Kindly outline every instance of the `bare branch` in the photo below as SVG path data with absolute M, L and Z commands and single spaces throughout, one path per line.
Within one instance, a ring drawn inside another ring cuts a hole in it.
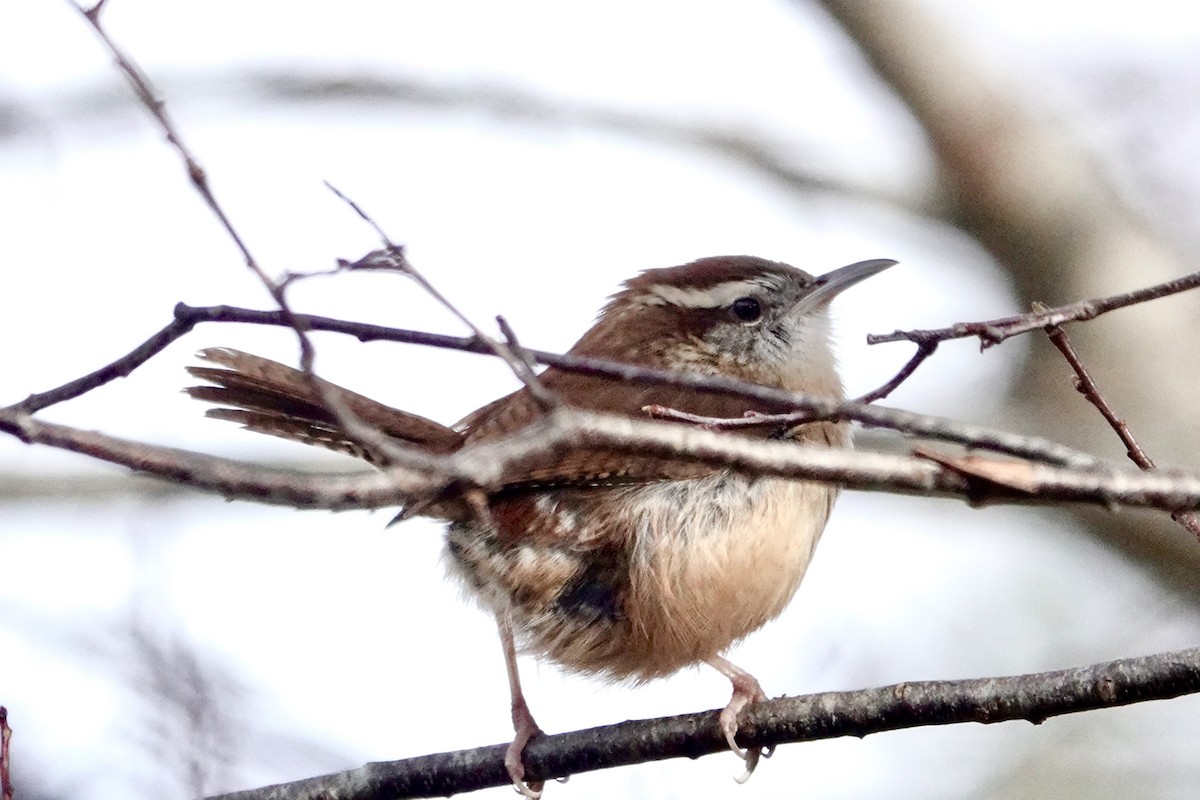
M 358 205 L 327 183 L 330 189 L 346 202 L 384 238 L 385 249 L 373 252 L 354 262 L 339 260 L 339 267 L 350 270 L 381 270 L 397 272 L 413 280 L 438 303 L 472 331 L 474 338 L 484 349 L 500 358 L 546 410 L 558 404 L 558 400 L 543 386 L 529 364 L 515 353 L 508 345 L 489 336 L 462 312 L 418 270 L 409 261 L 403 247 L 390 241 L 375 222 Z
M 1137 442 L 1125 421 L 1118 416 L 1116 412 L 1104 397 L 1096 383 L 1080 359 L 1063 328 L 1057 325 L 1052 325 L 1045 328 L 1048 338 L 1062 354 L 1075 373 L 1074 386 L 1087 400 L 1093 404 L 1117 434 L 1127 449 L 1127 455 L 1139 468 L 1149 471 L 1156 468 L 1154 463 Z
M 55 388 L 43 392 L 31 394 L 22 401 L 10 407 L 10 410 L 26 414 L 32 414 L 52 406 L 78 397 L 119 378 L 127 377 L 136 369 L 192 330 L 197 323 L 205 320 L 200 316 L 179 315 L 177 308 L 175 319 L 124 356 L 86 375 Z
M 424 454 L 399 446 L 356 418 L 329 384 L 318 379 L 314 371 L 315 351 L 307 334 L 303 319 L 292 310 L 285 293 L 291 281 L 276 282 L 262 269 L 212 191 L 206 173 L 184 140 L 167 113 L 165 101 L 159 99 L 147 76 L 107 33 L 100 21 L 102 3 L 87 11 L 73 0 L 68 0 L 89 23 L 112 54 L 140 100 L 162 129 L 168 142 L 183 160 L 193 187 L 197 191 L 242 255 L 245 264 L 268 292 L 278 307 L 284 324 L 295 332 L 300 347 L 300 366 L 314 390 L 348 436 L 387 456 L 392 463 L 431 468 Z M 403 259 L 402 249 L 388 242 L 389 246 Z M 418 281 L 429 290 L 434 290 L 417 274 Z
M 530 380 L 525 383 L 543 411 L 549 411 L 562 405 L 561 401 L 543 385 L 535 373 L 536 361 L 520 342 L 515 331 L 504 316 L 497 314 L 496 319 L 497 324 L 505 338 L 506 347 L 513 357 L 519 360 L 522 366 L 522 371 L 530 376 Z
M 525 354 L 539 363 L 570 371 L 628 382 L 681 386 L 702 391 L 735 394 L 772 405 L 785 404 L 798 409 L 785 420 L 791 425 L 818 419 L 836 419 L 860 422 L 865 425 L 1060 465 L 1092 469 L 1104 463 L 1093 456 L 1041 438 L 1022 436 L 981 426 L 853 401 L 840 401 L 798 394 L 724 377 L 672 372 L 589 357 L 583 357 L 522 348 Z M 341 333 L 354 336 L 361 341 L 395 341 L 477 353 L 487 353 L 488 349 L 472 337 L 454 337 L 352 322 L 308 315 L 299 315 L 308 329 Z M 227 306 L 194 307 L 178 304 L 175 315 L 194 321 L 235 322 L 285 326 L 287 322 L 278 312 L 258 311 Z
M 747 709 L 738 739 L 749 746 L 772 746 L 927 726 L 969 722 L 992 723 L 1021 720 L 1038 724 L 1054 716 L 1200 693 L 1200 647 L 1179 651 L 1036 674 L 957 681 L 920 681 L 851 692 L 832 692 L 758 702 Z M 390 762 L 378 762 L 341 773 L 213 797 L 208 800 L 312 800 L 335 797 L 345 800 L 371 800 L 441 796 L 512 783 L 502 763 L 506 745 L 493 746 Z M 527 775 L 536 780 L 670 758 L 692 758 L 728 750 L 715 711 L 658 719 L 637 721 L 533 739 L 523 753 Z
M 871 403 L 884 398 L 888 396 L 914 373 L 921 364 L 936 352 L 939 343 L 935 341 L 919 342 L 916 352 L 894 377 L 878 388 L 862 395 L 854 400 L 859 403 Z
M 382 472 L 359 475 L 316 475 L 274 470 L 171 448 L 157 447 L 41 421 L 9 409 L 0 409 L 0 429 L 25 441 L 69 450 L 229 498 L 302 508 L 344 509 L 393 507 L 443 491 L 498 487 L 514 466 L 538 455 L 584 446 L 655 455 L 683 456 L 752 473 L 837 483 L 855 489 L 958 498 L 973 504 L 1010 504 L 1085 503 L 1111 507 L 1123 505 L 1171 511 L 1200 508 L 1200 476 L 1185 472 L 1149 473 L 1112 468 L 1080 469 L 1017 461 L 983 462 L 966 469 L 963 459 L 901 456 L 759 440 L 685 426 L 563 409 L 554 411 L 512 437 L 465 448 L 447 457 L 426 456 L 437 468 L 431 471 L 397 465 Z
M 400 506 L 408 497 L 427 491 L 438 483 L 436 473 L 393 467 L 383 474 L 374 472 L 342 475 L 316 474 L 265 467 L 173 448 L 145 444 L 38 420 L 7 409 L 0 409 L 0 430 L 13 434 L 23 441 L 75 452 L 181 485 L 235 499 L 300 508 L 339 510 Z
M 1042 438 L 1022 436 L 977 425 L 851 401 L 842 402 L 806 396 L 721 377 L 671 372 L 593 358 L 566 355 L 521 347 L 523 354 L 539 363 L 570 371 L 636 383 L 651 383 L 684 386 L 704 391 L 734 393 L 766 403 L 793 405 L 798 411 L 777 421 L 793 425 L 812 419 L 845 419 L 871 426 L 1059 465 L 1092 468 L 1102 465 L 1100 459 Z M 226 306 L 194 307 L 179 303 L 175 309 L 176 319 L 124 356 L 86 376 L 50 390 L 32 395 L 3 411 L 17 415 L 31 414 L 80 395 L 128 374 L 202 322 L 236 322 L 291 327 L 287 314 L 279 311 L 260 311 Z M 354 336 L 361 341 L 394 341 L 485 354 L 491 350 L 475 337 L 456 337 L 346 321 L 319 316 L 299 314 L 293 317 L 308 330 L 335 332 Z M 413 453 L 407 452 L 396 461 L 420 467 Z M 737 427 L 754 423 L 740 421 L 714 427 Z
M 84 17 L 113 56 L 117 66 L 125 76 L 140 102 L 159 124 L 168 142 L 181 158 L 191 184 L 203 199 L 240 252 L 246 265 L 269 290 L 275 285 L 259 266 L 218 201 L 209 184 L 206 171 L 186 144 L 167 111 L 166 104 L 159 96 L 149 78 L 133 60 L 108 34 L 101 22 L 104 0 L 87 9 L 73 0 L 67 1 Z
M 1200 284 L 1200 272 L 1195 272 L 1154 286 L 1101 298 L 1086 300 L 1054 308 L 1050 308 L 986 321 L 957 323 L 947 328 L 924 330 L 895 331 L 889 334 L 873 334 L 866 337 L 869 344 L 903 341 L 909 341 L 919 344 L 933 343 L 959 338 L 978 337 L 984 350 L 1014 336 L 1071 322 L 1089 320 L 1111 311 L 1197 288 Z
M 1113 429 L 1126 447 L 1128 457 L 1142 470 L 1151 471 L 1156 469 L 1154 462 L 1139 444 L 1125 421 L 1119 416 L 1105 397 L 1077 354 L 1064 329 L 1056 324 L 1046 328 L 1049 339 L 1061 353 L 1075 372 L 1074 386 L 1100 413 Z M 1200 539 L 1200 519 L 1193 511 L 1174 511 L 1171 517 L 1194 536 Z

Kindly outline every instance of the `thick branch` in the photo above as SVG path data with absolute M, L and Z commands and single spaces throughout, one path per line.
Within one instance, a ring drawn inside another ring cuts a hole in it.
M 1038 724 L 1054 716 L 1200 693 L 1200 647 L 1186 650 L 1043 673 L 959 681 L 922 681 L 849 692 L 831 692 L 763 702 L 750 707 L 739 730 L 739 742 L 748 745 L 771 745 L 869 734 L 932 725 L 1023 720 Z M 512 783 L 503 765 L 504 744 L 397 761 L 373 763 L 345 772 L 215 797 L 208 800 L 314 800 L 333 797 L 345 800 L 441 796 Z M 659 719 L 638 721 L 534 739 L 523 753 L 527 772 L 534 780 L 677 757 L 691 758 L 727 750 L 715 711 Z
M 302 508 L 344 509 L 393 507 L 441 493 L 498 487 L 514 466 L 534 456 L 579 447 L 595 447 L 654 455 L 677 455 L 757 474 L 833 482 L 855 489 L 959 498 L 973 504 L 998 503 L 1040 504 L 1069 502 L 1156 508 L 1169 511 L 1200 508 L 1200 476 L 1181 472 L 1148 473 L 1112 468 L 1081 470 L 1018 461 L 936 455 L 902 456 L 753 439 L 686 426 L 560 409 L 510 438 L 470 447 L 446 457 L 429 456 L 437 469 L 433 473 L 395 466 L 384 472 L 355 475 L 302 474 L 260 467 L 175 449 L 148 445 L 41 421 L 8 409 L 0 409 L 0 429 L 26 441 L 77 452 L 229 498 Z
M 395 467 L 385 473 L 317 474 L 270 468 L 184 450 L 146 444 L 16 415 L 8 408 L 0 412 L 0 430 L 11 433 L 24 441 L 79 453 L 177 484 L 235 499 L 300 508 L 339 510 L 400 506 L 407 498 L 430 491 L 439 484 L 434 476 Z

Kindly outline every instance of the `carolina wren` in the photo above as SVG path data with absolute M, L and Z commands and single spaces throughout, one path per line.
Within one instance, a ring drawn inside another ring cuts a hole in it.
M 555 454 L 527 466 L 488 497 L 486 514 L 454 503 L 423 506 L 418 513 L 445 520 L 448 569 L 480 604 L 496 614 L 507 666 L 516 735 L 505 762 L 517 790 L 536 798 L 542 787 L 525 783 L 521 752 L 538 729 L 520 690 L 515 646 L 576 672 L 616 680 L 647 681 L 703 661 L 730 678 L 734 692 L 719 719 L 730 748 L 746 760 L 748 776 L 762 751 L 740 749 L 735 740 L 741 710 L 766 696 L 756 679 L 721 656 L 728 647 L 782 612 L 804 574 L 839 490 L 835 485 L 750 475 L 686 460 L 591 449 Z M 812 395 L 840 398 L 844 395 L 829 339 L 828 303 L 841 291 L 893 265 L 893 260 L 862 261 L 817 277 L 787 265 L 749 256 L 721 256 L 666 269 L 649 269 L 624 283 L 569 353 L 682 372 L 719 375 Z M 190 367 L 190 374 L 216 385 L 188 389 L 192 397 L 233 407 L 211 409 L 209 415 L 241 423 L 248 429 L 374 458 L 344 434 L 301 373 L 271 361 L 224 348 L 201 354 L 220 367 Z M 337 388 L 347 409 L 396 440 L 442 454 L 511 434 L 537 419 L 541 408 L 525 388 L 484 406 L 450 428 Z M 652 404 L 707 417 L 730 418 L 782 411 L 732 395 L 661 385 L 635 385 L 549 368 L 538 379 L 568 406 L 641 418 Z M 782 431 L 749 433 L 832 447 L 850 446 L 848 425 L 821 420 Z

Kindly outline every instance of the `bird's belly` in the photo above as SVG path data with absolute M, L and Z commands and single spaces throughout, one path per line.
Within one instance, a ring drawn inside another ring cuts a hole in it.
M 619 514 L 603 522 L 603 536 L 589 528 L 585 505 L 545 495 L 535 503 L 548 518 L 565 514 L 560 538 L 525 534 L 509 538 L 494 529 L 463 523 L 452 525 L 447 538 L 451 567 L 483 604 L 511 618 L 525 649 L 576 671 L 617 679 L 648 680 L 712 657 L 783 611 L 803 576 L 838 490 L 828 485 L 721 473 L 706 478 L 658 483 L 624 490 Z
M 837 490 L 827 485 L 770 478 L 753 479 L 728 475 L 725 483 L 697 487 L 673 499 L 674 513 L 655 511 L 651 500 L 640 514 L 640 528 L 631 565 L 631 592 L 624 608 L 630 623 L 629 643 L 638 677 L 655 677 L 714 656 L 781 613 L 797 590 L 829 514 Z

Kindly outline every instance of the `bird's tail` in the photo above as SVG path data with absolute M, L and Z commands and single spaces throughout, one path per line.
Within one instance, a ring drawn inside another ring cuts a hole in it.
M 206 416 L 238 423 L 249 430 L 349 454 L 383 467 L 388 459 L 355 440 L 343 430 L 335 414 L 329 410 L 305 373 L 271 360 L 229 348 L 211 348 L 200 352 L 199 357 L 217 366 L 196 366 L 186 369 L 192 376 L 215 385 L 190 387 L 185 390 L 190 397 L 220 405 L 207 411 Z M 346 410 L 363 423 L 398 441 L 412 444 L 433 453 L 452 453 L 463 445 L 463 436 L 460 432 L 424 417 L 393 408 L 327 382 Z

